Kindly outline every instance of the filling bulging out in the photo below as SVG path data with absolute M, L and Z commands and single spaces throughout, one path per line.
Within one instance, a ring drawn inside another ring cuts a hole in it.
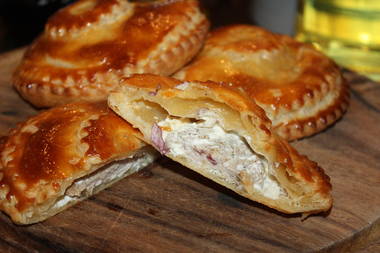
M 217 115 L 208 109 L 201 109 L 198 114 L 199 120 L 195 121 L 187 120 L 173 117 L 169 117 L 153 125 L 151 139 L 153 144 L 159 149 L 161 153 L 174 157 L 181 157 L 186 159 L 189 163 L 198 168 L 202 168 L 206 167 L 208 172 L 240 190 L 244 190 L 239 178 L 239 174 L 243 172 L 251 178 L 253 190 L 260 192 L 266 197 L 276 199 L 284 193 L 277 181 L 269 172 L 270 169 L 267 160 L 254 152 L 246 142 L 244 138 L 233 132 L 227 132 L 222 128 L 217 119 Z

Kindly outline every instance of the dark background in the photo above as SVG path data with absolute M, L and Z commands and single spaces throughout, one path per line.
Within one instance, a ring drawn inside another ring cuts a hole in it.
M 206 11 L 212 23 L 213 27 L 229 24 L 238 23 L 246 23 L 260 25 L 276 32 L 286 33 L 292 35 L 294 30 L 294 14 L 296 7 L 296 0 L 287 0 L 285 5 L 283 0 L 201 0 Z M 29 44 L 42 30 L 49 16 L 59 9 L 75 1 L 76 0 L 0 0 L 0 52 L 8 51 Z
M 29 44 L 43 29 L 45 23 L 48 17 L 58 9 L 74 1 L 72 0 L 0 0 L 0 52 L 9 50 Z

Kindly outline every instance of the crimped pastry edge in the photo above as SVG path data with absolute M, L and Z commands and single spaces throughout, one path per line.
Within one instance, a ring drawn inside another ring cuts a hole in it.
M 52 189 L 54 181 L 47 181 L 39 179 L 32 187 L 24 189 L 24 196 L 34 199 L 27 195 L 26 191 L 32 189 L 32 193 L 36 194 L 34 202 L 19 210 L 16 205 L 19 200 L 16 196 L 6 197 L 11 189 L 19 188 L 15 186 L 21 182 L 13 177 L 19 177 L 19 174 L 8 174 L 7 177 L 12 181 L 5 183 L 2 181 L 7 169 L 13 168 L 9 164 L 17 157 L 21 158 L 25 155 L 24 148 L 19 143 L 24 133 L 29 133 L 33 134 L 27 140 L 40 128 L 37 125 L 54 122 L 55 114 L 63 111 L 69 114 L 73 113 L 74 117 L 70 116 L 74 123 L 80 123 L 81 127 L 77 131 L 75 135 L 69 135 L 69 137 L 77 138 L 77 147 L 87 142 L 85 140 L 89 133 L 87 128 L 91 126 L 92 121 L 97 121 L 100 117 L 105 116 L 111 113 L 105 103 L 104 102 L 95 104 L 85 103 L 77 103 L 55 108 L 45 111 L 18 124 L 15 128 L 11 129 L 8 135 L 0 138 L 0 180 L 2 184 L 0 188 L 0 210 L 9 215 L 13 222 L 20 224 L 29 224 L 38 222 L 44 220 L 93 195 L 125 177 L 145 167 L 159 155 L 152 147 L 148 146 L 136 138 L 140 134 L 125 122 L 129 134 L 132 141 L 127 140 L 130 145 L 136 144 L 136 148 L 129 147 L 114 154 L 104 160 L 98 157 L 99 153 L 95 155 L 86 155 L 87 150 L 76 150 L 79 157 L 85 160 L 86 165 L 77 165 L 82 166 L 81 170 L 68 175 L 66 179 L 57 179 L 60 185 L 57 191 Z M 60 197 L 65 196 L 67 190 L 77 181 L 87 177 L 91 177 L 95 175 L 111 164 L 128 166 L 132 166 L 124 173 L 95 187 L 92 192 L 84 194 L 61 206 L 55 207 L 55 203 L 61 199 Z M 137 167 L 133 165 L 136 162 Z M 80 116 L 83 112 L 84 116 Z
M 86 75 L 87 70 L 78 70 L 77 73 L 81 73 L 79 79 L 69 75 L 63 80 L 61 78 L 44 73 L 38 70 L 30 71 L 34 64 L 29 62 L 23 63 L 18 67 L 13 75 L 13 85 L 22 97 L 36 107 L 51 107 L 76 101 L 97 101 L 104 100 L 109 92 L 118 86 L 120 77 L 129 76 L 136 73 L 149 73 L 165 75 L 170 75 L 182 67 L 184 62 L 188 62 L 203 46 L 203 41 L 207 34 L 209 27 L 209 23 L 206 17 L 196 8 L 185 17 L 190 23 L 184 22 L 169 34 L 165 36 L 164 40 L 148 55 L 146 60 L 134 65 L 127 65 L 121 69 L 110 69 L 104 72 L 97 72 L 92 76 Z M 178 39 L 174 40 L 172 35 L 178 35 Z M 164 53 L 160 48 L 167 48 Z M 184 59 L 183 63 L 177 59 Z
M 266 112 L 268 116 L 272 121 L 274 129 L 278 135 L 290 141 L 306 137 L 318 133 L 334 123 L 344 115 L 349 105 L 349 88 L 348 84 L 341 74 L 337 65 L 332 61 L 328 59 L 315 49 L 305 44 L 305 49 L 313 54 L 317 52 L 320 57 L 325 57 L 329 66 L 335 69 L 330 73 L 319 73 L 323 78 L 319 86 L 320 89 L 314 89 L 309 93 L 300 98 L 295 100 L 290 105 L 283 105 L 279 104 L 274 107 L 270 104 L 261 103 L 260 101 L 256 101 Z M 195 63 L 199 59 L 228 54 L 232 54 L 237 59 L 244 57 L 246 53 L 238 52 L 230 48 L 224 48 L 225 45 L 209 44 L 207 40 L 204 49 L 194 61 Z M 172 76 L 183 80 L 194 80 L 191 76 L 187 78 L 187 69 L 191 67 L 192 63 L 189 64 Z M 226 26 L 219 29 L 233 29 L 237 28 L 248 29 L 257 29 L 266 33 L 271 33 L 262 28 L 246 25 L 241 25 Z M 309 116 L 299 115 L 298 111 L 306 109 L 313 110 L 313 115 Z M 284 120 L 278 119 L 282 116 L 286 116 L 290 120 Z M 322 101 L 327 101 L 325 106 Z M 288 38 L 284 35 L 279 35 L 285 38 Z
M 319 110 L 316 116 L 312 116 L 296 120 L 293 120 L 285 124 L 281 124 L 275 125 L 273 127 L 277 134 L 286 139 L 290 141 L 307 137 L 311 136 L 320 132 L 337 122 L 341 118 L 343 117 L 349 106 L 350 95 L 349 91 L 349 87 L 348 83 L 344 80 L 339 93 L 334 102 Z

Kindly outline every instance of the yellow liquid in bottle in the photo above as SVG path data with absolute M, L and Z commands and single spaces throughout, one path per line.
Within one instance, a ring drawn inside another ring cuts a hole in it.
M 304 0 L 298 18 L 297 39 L 301 41 L 313 43 L 318 48 L 332 58 L 339 64 L 343 66 L 365 74 L 376 80 L 380 80 L 380 0 Z

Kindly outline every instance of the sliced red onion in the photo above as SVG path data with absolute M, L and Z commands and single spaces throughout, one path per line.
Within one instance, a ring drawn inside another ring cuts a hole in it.
M 161 89 L 161 85 L 159 83 L 156 87 L 155 91 L 148 92 L 148 94 L 152 96 L 156 96 L 159 90 Z
M 204 150 L 200 149 L 202 150 L 196 149 L 198 148 L 193 148 L 194 151 L 198 154 L 202 156 L 206 156 L 207 159 L 211 164 L 216 165 L 218 164 L 216 160 L 212 157 L 212 155 L 208 153 Z
M 196 148 L 193 148 L 194 151 L 200 155 L 204 155 L 205 153 L 205 151 L 204 150 L 200 150 Z
M 207 154 L 206 158 L 207 158 L 210 163 L 214 165 L 217 165 L 217 161 L 214 159 L 213 158 L 211 155 L 212 154 Z
M 164 141 L 162 135 L 162 131 L 160 127 L 155 123 L 152 125 L 151 136 L 151 140 L 154 145 L 158 150 L 161 154 L 165 154 L 169 152 L 169 150 Z

